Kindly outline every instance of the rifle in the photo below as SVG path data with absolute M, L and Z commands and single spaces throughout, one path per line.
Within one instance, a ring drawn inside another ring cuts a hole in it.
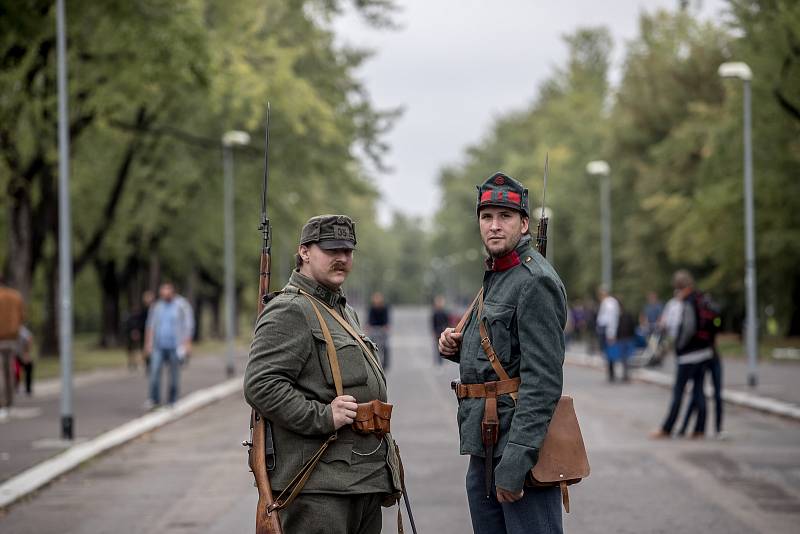
M 541 213 L 538 225 L 536 239 L 536 249 L 542 256 L 546 258 L 547 240 L 548 219 L 545 215 L 545 202 L 546 188 L 549 166 L 548 168 L 549 152 L 546 156 L 544 175 L 544 184 Z
M 248 447 L 248 464 L 254 476 L 259 495 L 256 513 L 256 534 L 283 534 L 277 510 L 270 511 L 269 507 L 273 504 L 274 500 L 268 472 L 267 457 L 269 452 L 274 458 L 274 453 L 271 442 L 271 430 L 269 422 L 253 408 L 251 412 L 250 425 L 250 440 L 242 443 Z M 260 258 L 259 281 L 259 291 L 257 308 L 259 317 L 265 307 L 267 294 L 269 290 L 271 257 L 271 226 L 267 214 L 268 160 L 270 106 L 268 102 L 267 109 L 265 136 L 265 161 L 262 191 L 261 214 L 259 229 L 262 235 L 262 248 Z

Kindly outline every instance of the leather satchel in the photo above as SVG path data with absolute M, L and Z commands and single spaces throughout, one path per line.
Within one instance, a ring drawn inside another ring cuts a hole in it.
M 532 486 L 560 486 L 563 506 L 568 514 L 570 510 L 568 486 L 579 482 L 591 474 L 588 458 L 574 406 L 573 400 L 570 396 L 562 395 L 558 401 L 539 452 L 538 460 L 527 476 L 526 484 Z M 511 379 L 501 364 L 489 338 L 488 330 L 481 319 L 483 304 L 483 289 L 481 289 L 457 325 L 455 332 L 462 331 L 476 304 L 478 305 L 479 330 L 481 338 L 481 346 L 494 370 L 501 379 L 500 383 L 507 383 Z M 485 387 L 482 393 L 463 395 L 485 398 L 484 423 L 497 419 L 495 395 L 487 394 Z M 517 403 L 518 384 L 512 392 L 507 392 Z M 482 424 L 485 433 L 486 426 Z M 497 434 L 492 439 L 497 440 Z

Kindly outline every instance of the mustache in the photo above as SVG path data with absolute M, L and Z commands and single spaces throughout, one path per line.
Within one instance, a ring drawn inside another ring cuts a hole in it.
M 331 265 L 330 270 L 333 271 L 342 271 L 349 272 L 349 269 L 347 268 L 347 264 L 342 262 L 335 262 L 335 263 Z

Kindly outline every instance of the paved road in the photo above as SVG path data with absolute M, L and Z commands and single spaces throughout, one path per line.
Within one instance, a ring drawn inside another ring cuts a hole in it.
M 60 432 L 60 402 L 58 382 L 48 381 L 43 384 L 34 384 L 34 397 L 20 395 L 16 397 L 11 417 L 0 418 L 0 482 L 5 480 L 63 451 L 64 443 L 58 440 Z M 93 438 L 145 413 L 143 402 L 147 396 L 148 382 L 142 370 L 130 372 L 125 369 L 115 369 L 80 375 L 76 378 L 73 399 L 76 439 L 80 441 Z M 181 396 L 213 385 L 225 379 L 224 364 L 222 355 L 203 354 L 193 358 L 181 371 Z M 246 349 L 241 347 L 237 366 L 241 371 L 244 367 Z M 165 368 L 162 380 L 162 392 L 166 392 L 168 375 Z
M 642 384 L 607 386 L 601 373 L 589 369 L 566 368 L 566 391 L 574 395 L 593 467 L 592 476 L 571 490 L 573 512 L 565 517 L 566 532 L 597 533 L 685 532 L 736 533 L 762 532 L 771 534 L 795 532 L 800 519 L 800 424 L 741 409 L 729 408 L 726 416 L 732 441 L 688 441 L 650 442 L 646 437 L 664 414 L 669 393 L 663 388 Z M 232 397 L 144 437 L 72 473 L 26 501 L 14 506 L 0 522 L 0 532 L 20 534 L 58 531 L 63 534 L 140 533 L 250 533 L 256 496 L 239 441 L 244 437 L 248 411 L 240 397 Z M 471 531 L 463 488 L 465 460 L 457 455 L 455 404 L 447 388 L 454 366 L 433 369 L 426 314 L 395 310 L 394 367 L 390 372 L 390 394 L 396 404 L 394 426 L 406 465 L 408 484 L 421 534 L 453 534 Z M 385 512 L 385 532 L 393 532 L 394 509 Z

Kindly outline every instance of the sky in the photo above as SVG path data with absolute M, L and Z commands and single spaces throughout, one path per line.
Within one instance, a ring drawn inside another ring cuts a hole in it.
M 374 172 L 381 195 L 380 222 L 387 225 L 394 211 L 427 218 L 435 212 L 441 200 L 437 180 L 442 166 L 459 164 L 467 147 L 480 142 L 496 117 L 525 107 L 534 100 L 539 84 L 550 76 L 556 67 L 564 63 L 567 51 L 562 36 L 582 26 L 607 26 L 610 30 L 615 43 L 611 79 L 613 84 L 619 79 L 625 43 L 637 36 L 639 13 L 660 8 L 675 9 L 679 0 L 396 0 L 401 9 L 394 18 L 400 27 L 395 30 L 376 30 L 368 27 L 359 16 L 349 13 L 334 21 L 334 29 L 340 43 L 373 50 L 374 54 L 357 72 L 378 109 L 403 107 L 405 111 L 385 138 L 391 148 L 385 160 L 390 172 Z M 704 18 L 718 18 L 725 5 L 724 0 L 691 0 L 690 9 Z M 475 176 L 476 185 L 486 178 Z

